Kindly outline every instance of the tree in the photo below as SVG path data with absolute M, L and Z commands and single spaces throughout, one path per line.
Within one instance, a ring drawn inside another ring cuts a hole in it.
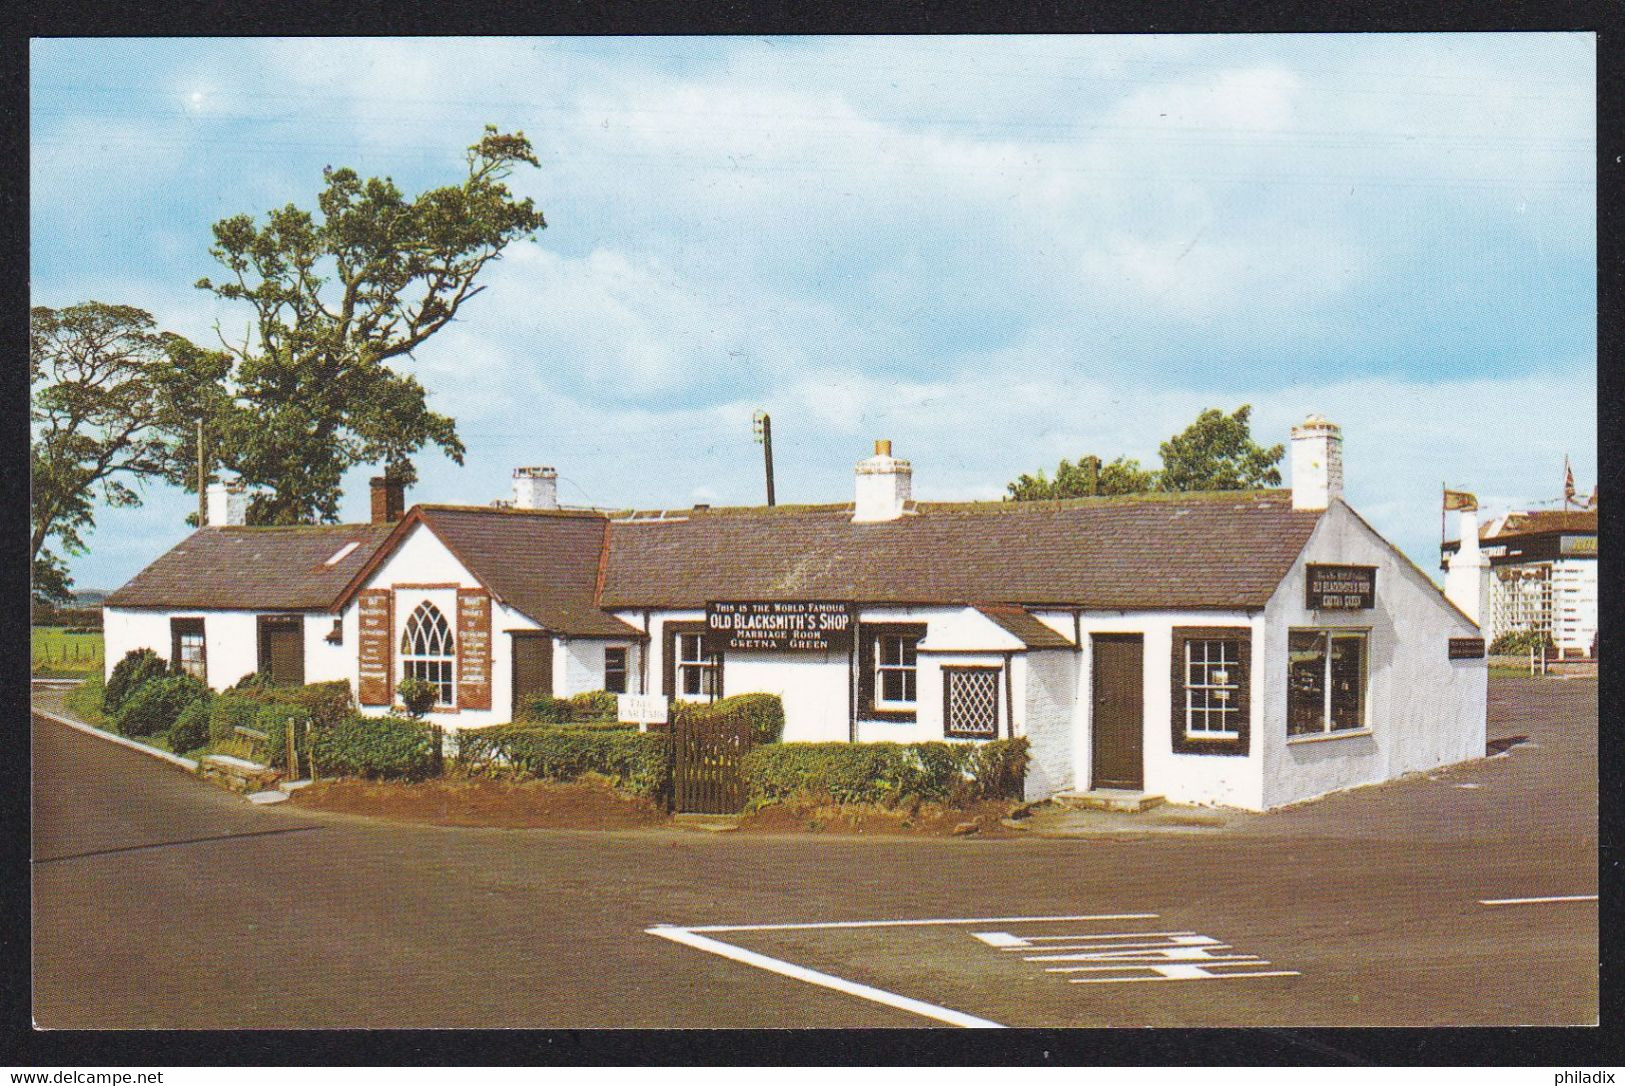
M 1137 460 L 1120 456 L 1107 464 L 1102 464 L 1100 458 L 1091 454 L 1080 457 L 1076 464 L 1064 459 L 1060 461 L 1054 481 L 1048 480 L 1041 469 L 1035 477 L 1024 474 L 1006 486 L 1011 500 L 1023 501 L 1140 493 L 1155 490 L 1157 486 L 1157 473 L 1142 470 Z
M 1283 477 L 1276 466 L 1285 454 L 1281 444 L 1265 449 L 1252 442 L 1249 427 L 1250 405 L 1243 405 L 1228 417 L 1219 409 L 1204 410 L 1186 430 L 1163 443 L 1159 449 L 1162 459 L 1161 488 L 1170 491 L 1206 491 L 1246 489 L 1264 486 L 1279 486 Z
M 202 350 L 179 335 L 158 331 L 152 315 L 138 308 L 92 301 L 60 309 L 34 307 L 30 320 L 31 450 L 31 563 L 35 598 L 65 603 L 72 583 L 63 555 L 85 553 L 85 535 L 93 529 L 97 501 L 116 508 L 140 505 L 138 487 L 150 480 L 187 482 L 194 422 L 226 368 L 223 356 Z
M 263 225 L 242 214 L 215 223 L 211 253 L 231 274 L 218 284 L 205 277 L 196 286 L 252 308 L 251 327 L 240 341 L 223 343 L 235 362 L 233 398 L 220 419 L 219 461 L 260 492 L 249 505 L 253 524 L 336 520 L 342 472 L 357 464 L 382 462 L 387 476 L 407 485 L 417 478 L 412 455 L 431 444 L 460 464 L 465 450 L 451 418 L 427 409 L 424 389 L 415 378 L 390 368 L 454 319 L 464 303 L 486 289 L 475 281 L 513 240 L 532 236 L 547 224 L 530 199 L 515 199 L 503 182 L 518 164 L 540 166 L 526 137 L 488 127 L 466 154 L 467 174 L 459 184 L 434 188 L 408 201 L 389 178 L 362 180 L 353 169 L 327 167 L 316 214 L 290 204 L 269 212 Z

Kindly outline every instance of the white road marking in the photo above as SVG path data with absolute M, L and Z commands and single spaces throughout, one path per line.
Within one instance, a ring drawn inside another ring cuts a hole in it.
M 1206 979 L 1234 979 L 1268 977 L 1297 976 L 1302 974 L 1295 971 L 1266 971 L 1247 973 L 1213 974 L 1204 972 L 1198 967 L 1192 967 L 1189 973 L 1181 975 L 1163 975 L 1138 977 L 1084 978 L 1069 978 L 1069 983 L 1093 983 L 1097 984 L 1195 980 Z
M 1480 900 L 1479 904 L 1485 906 L 1536 904 L 1581 901 L 1598 901 L 1598 895 L 1572 895 Z
M 709 938 L 706 933 L 847 929 L 978 924 L 999 924 L 1157 919 L 1155 912 L 1081 915 L 1011 917 L 944 918 L 742 925 L 707 925 L 688 927 L 662 925 L 645 929 L 646 933 L 764 970 L 951 1024 L 969 1028 L 1005 1028 L 999 1023 L 845 979 Z M 1021 939 L 1001 933 L 982 933 L 975 936 L 993 946 L 1023 946 Z
M 1295 971 L 1257 971 L 1257 967 L 1273 964 L 1253 954 L 1221 954 L 1215 952 L 1236 949 L 1216 938 L 1188 931 L 1164 932 L 1112 933 L 1021 937 L 1003 932 L 974 933 L 975 937 L 1003 952 L 1028 951 L 1021 959 L 1026 962 L 1083 962 L 1092 964 L 1045 967 L 1045 973 L 1114 973 L 1111 977 L 1068 978 L 1071 983 L 1112 983 L 1149 980 L 1218 979 L 1302 975 Z M 1064 941 L 1071 945 L 1041 945 L 1041 941 Z M 1244 967 L 1255 971 L 1233 972 Z
M 875 988 L 777 959 L 697 934 L 696 930 L 671 927 L 655 927 L 645 930 L 650 934 L 797 980 L 828 988 L 949 1024 L 969 1028 L 1004 1028 L 1000 1023 Z M 747 930 L 771 930 L 776 926 L 755 926 Z M 820 927 L 826 925 L 794 925 L 790 927 Z

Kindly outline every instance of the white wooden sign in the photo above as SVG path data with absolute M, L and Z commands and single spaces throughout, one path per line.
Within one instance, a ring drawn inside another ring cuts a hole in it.
M 617 694 L 618 707 L 617 712 L 619 722 L 635 723 L 645 726 L 652 724 L 666 724 L 668 720 L 668 707 L 666 697 L 658 694 Z

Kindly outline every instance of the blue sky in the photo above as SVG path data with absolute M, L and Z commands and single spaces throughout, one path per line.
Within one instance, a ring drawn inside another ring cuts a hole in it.
M 207 252 L 212 222 L 293 202 L 311 208 L 325 164 L 391 177 L 409 193 L 454 180 L 484 123 L 527 133 L 543 164 L 512 181 L 544 209 L 550 228 L 488 269 L 487 289 L 409 363 L 469 446 L 466 467 L 425 454 L 413 500 L 484 502 L 506 494 L 514 465 L 556 465 L 565 503 L 652 506 L 761 502 L 761 461 L 749 420 L 758 407 L 772 412 L 780 501 L 849 500 L 852 464 L 881 436 L 914 463 L 917 498 L 997 498 L 1014 476 L 1089 452 L 1156 462 L 1157 445 L 1207 407 L 1254 404 L 1254 438 L 1273 444 L 1311 410 L 1343 424 L 1348 499 L 1426 570 L 1436 568 L 1439 482 L 1472 490 L 1491 508 L 1557 499 L 1566 453 L 1585 492 L 1595 479 L 1594 45 L 1590 34 L 1181 37 L 257 40 L 35 40 L 31 52 L 33 303 L 58 307 L 90 299 L 136 305 L 202 343 L 248 318 L 190 285 L 217 270 Z M 158 486 L 139 510 L 103 510 L 88 553 L 71 564 L 80 587 L 114 588 L 182 536 L 192 497 Z M 346 519 L 366 517 L 365 468 L 347 479 Z

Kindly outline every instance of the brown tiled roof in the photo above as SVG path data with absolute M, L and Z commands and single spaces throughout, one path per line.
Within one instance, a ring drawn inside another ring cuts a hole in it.
M 592 512 L 512 510 L 489 507 L 422 505 L 413 511 L 497 598 L 553 632 L 579 636 L 639 636 L 640 631 L 597 607 L 595 599 L 605 541 L 606 521 L 602 514 Z
M 353 524 L 282 527 L 207 527 L 198 530 L 154 561 L 104 601 L 106 606 L 252 610 L 326 610 L 389 535 L 391 524 Z M 327 566 L 326 561 L 351 541 L 359 545 L 339 562 Z
M 978 604 L 976 609 L 1007 632 L 1021 640 L 1026 647 L 1033 649 L 1066 648 L 1074 647 L 1074 642 L 1039 620 L 1023 607 L 1006 604 Z
M 1480 531 L 1480 539 L 1557 532 L 1596 532 L 1598 527 L 1598 515 L 1596 510 L 1536 510 L 1538 511 L 1509 513 L 1496 536 L 1492 537 L 1487 534 L 1488 530 L 1495 523 L 1486 524 Z
M 1263 607 L 1305 544 L 1320 514 L 1292 511 L 1289 491 L 1279 490 L 1041 502 L 919 503 L 895 522 L 853 524 L 850 505 L 700 510 L 659 519 L 638 514 L 611 521 L 609 560 L 600 603 L 606 607 L 697 607 L 716 599 L 849 599 L 866 603 L 1055 604 L 1105 609 L 1217 609 Z

